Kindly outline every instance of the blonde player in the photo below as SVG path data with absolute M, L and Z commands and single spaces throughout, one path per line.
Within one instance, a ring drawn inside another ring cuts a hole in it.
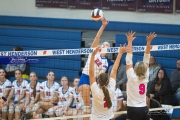
M 7 118 L 8 103 L 9 102 L 5 100 L 5 98 L 6 100 L 10 92 L 11 88 L 11 86 L 12 86 L 10 81 L 9 80 L 5 78 L 5 71 L 2 69 L 0 69 L 0 97 L 2 100 L 4 104 L 3 103 L 1 108 L 0 108 L 2 112 L 2 120 L 6 120 Z
M 120 47 L 119 52 L 113 67 L 110 76 L 110 80 L 107 73 L 101 73 L 97 79 L 98 83 L 97 85 L 96 79 L 94 75 L 94 61 L 95 55 L 100 49 L 100 47 L 97 47 L 94 51 L 91 56 L 89 73 L 90 77 L 90 82 L 93 99 L 92 107 L 91 120 L 108 120 L 112 118 L 113 118 L 114 114 L 113 113 L 113 108 L 112 104 L 115 92 L 116 81 L 116 75 L 118 66 L 123 53 L 126 51 L 125 46 L 125 45 L 122 47 Z
M 9 109 L 9 115 L 8 120 L 13 120 L 14 113 L 15 111 L 15 120 L 19 120 L 21 117 L 21 111 L 24 107 L 25 98 L 26 92 L 26 87 L 28 83 L 27 81 L 22 79 L 22 71 L 20 70 L 15 70 L 15 76 L 16 80 L 14 82 L 13 80 L 12 87 L 9 97 L 8 95 Z M 13 97 L 12 99 L 12 95 L 14 97 L 14 101 L 12 101 Z
M 91 109 L 90 111 L 90 88 L 89 84 L 90 86 L 89 75 L 89 64 L 91 56 L 91 53 L 88 57 L 88 59 L 82 73 L 81 78 L 80 76 L 79 88 L 80 91 L 84 102 L 84 114 L 90 113 Z M 100 53 L 96 54 L 95 59 L 95 64 L 93 64 L 95 70 L 94 75 L 97 78 L 100 73 L 105 73 L 107 69 L 108 65 L 108 63 L 106 57 L 106 53 L 98 54 Z M 102 25 L 97 34 L 91 46 L 91 48 L 94 48 L 98 46 L 100 39 L 101 36 L 105 28 L 108 23 L 104 17 L 102 20 Z M 110 44 L 108 42 L 104 42 L 101 47 L 104 48 L 110 47 Z M 89 118 L 84 118 L 87 119 Z
M 132 32 L 128 32 L 127 36 L 128 44 L 128 49 L 126 59 L 126 69 L 128 81 L 127 84 L 127 119 L 130 120 L 149 120 L 148 109 L 146 103 L 146 91 L 149 75 L 149 66 L 150 52 L 150 48 L 151 42 L 156 36 L 156 34 L 152 33 L 148 36 L 146 38 L 147 41 L 146 48 L 144 55 L 143 61 L 139 62 L 136 63 L 134 68 L 133 70 L 132 64 L 133 66 L 132 59 L 132 41 L 135 39 L 134 34 L 136 34 Z
M 24 108 L 25 113 L 26 113 L 24 117 L 26 117 L 26 114 L 30 113 L 32 110 L 32 108 L 34 105 L 35 104 L 39 101 L 40 95 L 40 86 L 41 84 L 37 81 L 38 77 L 36 73 L 35 72 L 31 72 L 30 75 L 30 83 L 27 85 L 26 90 L 26 100 Z
M 40 117 L 42 117 L 42 113 L 45 113 L 43 112 L 48 111 L 48 109 L 52 107 L 56 104 L 58 100 L 57 96 L 57 92 L 60 86 L 59 85 L 57 82 L 54 82 L 55 76 L 54 72 L 50 71 L 50 73 L 49 71 L 47 75 L 46 78 L 47 76 L 47 81 L 41 83 L 40 88 L 40 99 L 41 101 L 34 105 L 32 109 L 32 111 L 36 111 L 33 114 L 34 119 L 36 117 L 42 118 Z

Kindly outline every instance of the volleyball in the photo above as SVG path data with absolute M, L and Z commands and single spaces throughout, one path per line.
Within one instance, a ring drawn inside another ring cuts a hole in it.
M 102 19 L 103 17 L 103 13 L 101 9 L 97 8 L 95 9 L 91 12 L 91 16 L 93 20 L 98 21 Z

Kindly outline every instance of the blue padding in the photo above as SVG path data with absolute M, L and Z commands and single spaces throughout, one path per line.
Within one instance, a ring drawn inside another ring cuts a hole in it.
M 38 77 L 45 78 L 48 72 L 53 71 L 55 73 L 55 77 L 56 79 L 60 79 L 62 76 L 66 76 L 72 80 L 74 77 L 79 76 L 79 71 L 65 70 L 56 69 L 52 68 L 43 68 L 35 67 L 31 67 L 30 70 L 32 73 L 33 71 L 37 73 Z
M 54 59 L 52 58 L 59 59 L 72 60 L 80 61 L 81 60 L 81 56 L 79 55 L 67 55 L 63 56 L 50 56 L 46 57 L 49 58 Z M 12 50 L 14 46 L 1 46 L 0 44 L 0 51 L 12 51 Z M 27 47 L 23 47 L 24 50 L 43 50 L 41 49 L 45 50 L 48 48 L 41 48 Z
M 152 45 L 156 45 L 169 44 L 179 44 L 180 38 L 176 37 L 168 37 L 162 36 L 158 36 L 152 41 Z M 133 42 L 133 45 L 146 45 L 146 37 L 145 35 L 141 36 L 143 35 L 136 35 L 135 34 L 136 38 Z M 117 34 L 116 37 L 116 44 L 122 44 L 127 43 L 127 39 L 125 34 Z
M 160 57 L 156 57 L 157 63 L 161 65 L 164 69 L 165 68 L 168 75 L 169 77 L 171 73 L 172 71 L 172 70 L 176 68 L 176 63 L 177 59 L 173 58 L 168 58 Z M 143 60 L 143 56 L 141 56 L 133 55 L 133 64 L 134 64 L 139 61 L 142 61 Z M 126 55 L 123 55 L 122 58 L 122 62 L 125 64 L 126 63 L 125 60 Z
M 23 37 L 38 38 L 55 39 L 64 40 L 68 40 L 81 41 L 81 35 L 82 35 L 81 31 L 74 31 L 66 30 L 68 31 L 58 30 L 54 30 L 40 29 L 36 28 L 38 29 L 32 28 L 22 28 L 6 27 L 0 27 L 0 35 L 2 36 L 6 36 Z
M 93 29 L 97 30 L 101 24 L 101 22 L 96 22 L 92 20 L 88 20 L 72 19 L 51 18 L 30 17 L 12 16 L 0 16 L 0 24 L 5 25 L 10 25 L 29 26 L 48 27 L 62 28 L 66 28 L 85 29 Z M 180 33 L 180 25 L 162 24 L 150 23 L 146 23 L 128 22 L 120 22 L 110 21 L 109 25 L 106 28 L 106 30 L 119 31 L 123 31 L 128 32 L 126 31 L 132 30 L 138 32 L 145 32 L 143 33 L 155 32 L 159 34 L 174 34 L 179 35 Z
M 35 64 L 31 64 L 31 67 L 48 68 L 60 69 L 71 70 L 76 70 L 80 71 L 81 69 L 81 61 L 67 60 L 51 59 L 45 57 L 43 58 L 38 58 L 40 62 L 41 63 Z M 41 62 L 42 60 L 42 64 Z
M 81 48 L 81 40 L 77 41 L 70 40 L 66 40 L 50 39 L 34 38 L 30 38 L 16 37 L 0 36 L 0 44 L 3 45 L 8 45 L 6 46 L 18 44 L 19 46 L 32 47 L 54 49 L 66 49 Z
M 172 112 L 171 119 L 175 118 L 174 119 L 180 118 L 180 108 L 176 108 L 178 109 L 173 109 L 173 114 Z

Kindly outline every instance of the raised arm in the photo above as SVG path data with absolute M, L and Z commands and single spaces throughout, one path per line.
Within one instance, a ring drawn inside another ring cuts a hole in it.
M 132 41 L 136 38 L 134 37 L 135 33 L 136 32 L 131 32 L 133 31 L 127 33 L 129 34 L 126 34 L 128 43 L 128 48 L 126 58 L 126 70 L 129 70 L 127 69 L 132 68 Z
M 100 46 L 98 46 L 93 52 L 90 59 L 89 68 L 89 73 L 90 81 L 90 85 L 91 85 L 95 82 L 96 82 L 94 74 L 94 63 L 95 65 L 94 60 L 96 53 L 100 50 Z
M 116 80 L 116 76 L 118 67 L 122 56 L 126 51 L 126 48 L 125 43 L 123 47 L 120 45 L 119 51 L 116 59 L 111 71 L 110 78 L 114 78 L 112 79 Z
M 101 36 L 105 28 L 108 23 L 104 17 L 102 20 L 102 25 L 97 34 L 95 38 L 94 39 L 93 44 L 92 42 L 91 48 L 94 48 L 98 46 L 100 39 Z
M 146 37 L 147 44 L 146 45 L 146 49 L 144 54 L 143 63 L 144 61 L 147 65 L 147 67 L 149 67 L 150 53 L 151 47 L 151 43 L 153 39 L 158 35 L 154 33 L 150 33 L 149 36 Z

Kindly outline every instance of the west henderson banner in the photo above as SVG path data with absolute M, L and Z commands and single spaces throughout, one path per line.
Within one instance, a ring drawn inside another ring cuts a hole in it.
M 131 11 L 135 11 L 136 9 L 136 4 L 137 0 L 102 0 L 102 9 L 109 10 L 118 10 Z
M 67 8 L 67 0 L 36 0 L 36 7 L 45 7 L 58 8 Z
M 179 13 L 180 13 L 180 0 L 176 0 L 176 12 Z
M 138 7 L 137 5 L 138 11 L 143 12 L 154 12 L 159 13 L 157 12 L 162 13 L 173 13 L 173 1 L 175 0 L 138 0 Z
M 65 49 L 49 50 L 38 50 L 22 51 L 1 51 L 0 53 L 0 57 L 5 57 L 9 56 L 14 57 L 20 57 L 27 56 L 31 57 L 35 56 L 39 57 L 48 56 L 55 56 L 70 55 L 74 55 L 91 54 L 94 50 L 96 48 L 82 48 L 80 49 Z M 155 45 L 151 46 L 151 51 L 156 51 L 173 50 L 180 50 L 180 44 L 167 44 L 163 45 Z M 99 52 L 104 53 L 118 53 L 119 49 L 119 47 L 112 47 L 110 48 L 104 48 Z M 147 46 L 133 46 L 132 48 L 133 52 L 141 52 L 145 51 L 146 47 Z
M 101 8 L 101 0 L 68 0 L 68 8 L 83 9 L 90 9 Z

